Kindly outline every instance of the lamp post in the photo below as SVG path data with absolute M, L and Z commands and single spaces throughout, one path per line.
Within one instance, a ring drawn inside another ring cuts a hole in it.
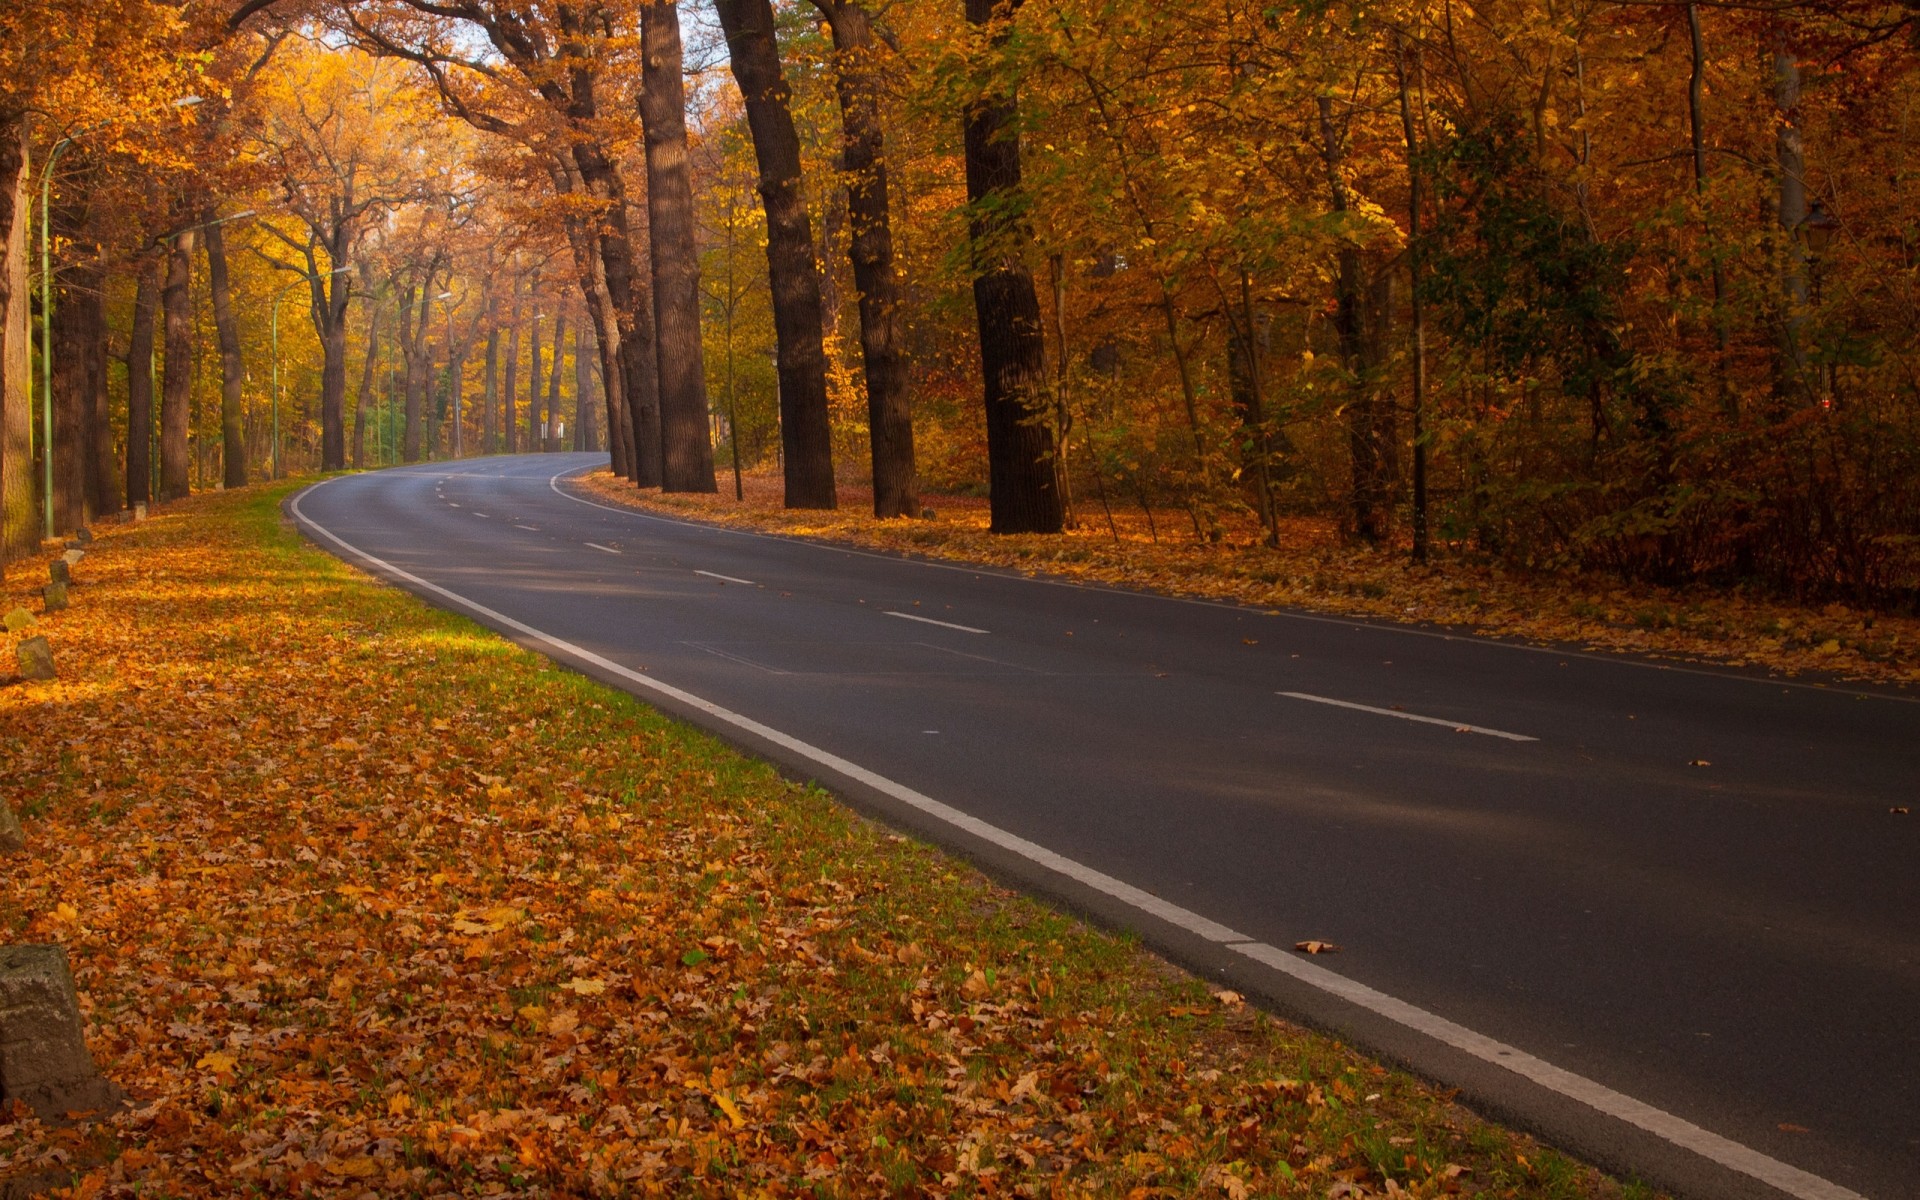
M 447 324 L 448 383 L 453 417 L 452 457 L 457 458 L 463 457 L 462 400 L 458 381 L 455 377 L 455 365 L 452 308 L 453 292 L 449 290 L 439 294 L 436 298 L 442 302 Z
M 52 300 L 50 258 L 50 185 L 55 166 L 67 147 L 86 134 L 103 128 L 123 118 L 112 117 L 64 136 L 53 146 L 43 170 L 41 203 L 42 369 L 43 390 L 42 407 L 42 435 L 44 536 L 50 540 L 54 535 L 52 373 Z M 172 102 L 172 108 L 183 109 L 201 103 L 203 98 L 196 96 L 186 96 Z M 31 388 L 31 371 L 27 377 Z
M 272 430 L 271 462 L 270 479 L 280 479 L 280 447 L 281 443 L 279 413 L 280 385 L 280 359 L 278 347 L 278 312 L 281 298 L 294 287 L 313 284 L 314 277 L 303 274 L 300 278 L 290 282 L 274 293 L 271 306 L 272 386 L 271 400 Z M 342 265 L 329 272 L 329 276 L 346 273 L 351 267 Z

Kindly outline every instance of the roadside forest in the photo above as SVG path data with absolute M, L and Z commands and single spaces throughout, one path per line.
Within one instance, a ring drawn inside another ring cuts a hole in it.
M 125 509 L 276 476 L 504 452 L 604 448 L 628 483 L 673 494 L 736 490 L 742 473 L 777 472 L 787 508 L 830 509 L 848 482 L 870 490 L 875 518 L 920 518 L 932 495 L 985 496 L 995 532 L 1047 534 L 1143 512 L 1161 536 L 1235 555 L 1300 537 L 1301 521 L 1416 562 L 1450 558 L 1906 611 L 1920 598 L 1920 191 L 1913 183 L 1916 10 L 1876 0 L 1523 0 L 1144 5 L 1097 0 L 727 0 L 617 4 L 536 0 L 15 0 L 0 15 L 0 490 L 8 556 Z

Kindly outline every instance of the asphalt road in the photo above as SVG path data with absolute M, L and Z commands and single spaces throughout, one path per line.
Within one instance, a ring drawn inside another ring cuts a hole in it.
M 1920 799 L 1920 705 L 1913 696 L 1449 635 L 1441 631 L 1170 599 L 715 529 L 591 504 L 559 478 L 603 459 L 551 454 L 436 464 L 335 479 L 299 496 L 293 510 L 321 546 L 713 730 L 1043 893 L 1131 930 L 1175 958 L 1462 1090 L 1474 1103 L 1609 1167 L 1699 1197 L 1920 1197 L 1920 817 L 1889 812 Z M 1290 949 L 1304 938 L 1338 943 L 1341 953 L 1310 959 Z

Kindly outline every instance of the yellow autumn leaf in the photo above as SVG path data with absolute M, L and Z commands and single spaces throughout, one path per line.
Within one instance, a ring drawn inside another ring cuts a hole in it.
M 714 1102 L 729 1119 L 735 1129 L 745 1126 L 745 1118 L 736 1103 L 724 1093 L 714 1093 L 713 1098 Z
M 562 990 L 566 990 L 582 996 L 594 996 L 602 994 L 606 991 L 607 985 L 604 980 L 576 977 L 561 985 Z
M 227 1073 L 233 1071 L 237 1065 L 238 1059 L 236 1055 L 223 1051 L 215 1051 L 203 1056 L 196 1064 L 197 1068 L 209 1070 L 218 1073 Z

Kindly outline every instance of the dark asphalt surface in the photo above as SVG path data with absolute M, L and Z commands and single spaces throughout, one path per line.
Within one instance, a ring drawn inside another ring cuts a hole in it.
M 549 481 L 602 458 L 555 454 L 437 464 L 336 479 L 300 497 L 300 514 L 368 554 L 540 630 L 726 707 L 1276 947 L 1315 937 L 1344 947 L 1319 964 L 1874 1200 L 1920 1196 L 1920 817 L 1889 813 L 1920 798 L 1920 705 L 1901 695 L 1529 647 L 1310 615 L 1174 600 L 881 556 L 608 510 L 564 497 Z M 1309 1019 L 1464 1089 L 1475 1102 L 1592 1158 L 1696 1196 L 1773 1196 L 1781 1193 L 1175 931 L 987 850 L 981 859 Z M 1280 694 L 1286 692 L 1439 719 L 1429 724 Z M 903 822 L 968 851 L 978 849 L 906 815 Z M 978 633 L 885 615 L 892 611 L 974 628 Z M 1455 724 L 1532 737 L 1532 742 L 1458 730 Z

